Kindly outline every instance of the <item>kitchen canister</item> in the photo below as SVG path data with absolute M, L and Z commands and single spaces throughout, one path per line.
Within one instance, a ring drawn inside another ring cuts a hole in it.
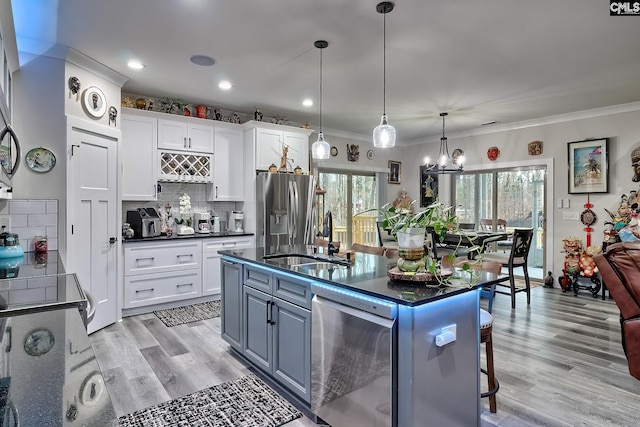
M 219 233 L 221 230 L 220 224 L 220 220 L 219 216 L 213 216 L 212 219 L 212 232 L 217 233 Z
M 46 236 L 35 236 L 34 239 L 34 251 L 37 253 L 46 253 L 48 250 L 48 240 Z

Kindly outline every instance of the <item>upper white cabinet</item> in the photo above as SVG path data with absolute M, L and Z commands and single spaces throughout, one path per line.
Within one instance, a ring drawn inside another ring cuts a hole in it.
M 158 119 L 158 148 L 164 149 L 206 153 L 213 153 L 214 149 L 214 126 L 209 124 L 204 120 L 200 119 L 178 117 L 169 119 Z M 201 121 L 204 123 L 198 123 L 195 121 Z
M 138 200 L 143 201 L 156 200 L 157 194 L 157 119 L 146 114 L 137 113 L 135 109 L 123 115 L 121 123 L 122 139 L 122 200 Z
M 244 168 L 244 152 L 242 131 L 238 125 L 220 125 L 215 127 L 215 146 L 213 184 L 209 186 L 208 201 L 243 201 Z
M 268 170 L 273 163 L 278 169 L 281 165 L 284 149 L 287 153 L 287 169 L 291 171 L 299 165 L 303 173 L 309 173 L 309 136 L 313 131 L 308 129 L 298 128 L 253 121 L 245 123 L 245 141 L 247 147 L 252 147 L 255 151 L 255 170 Z

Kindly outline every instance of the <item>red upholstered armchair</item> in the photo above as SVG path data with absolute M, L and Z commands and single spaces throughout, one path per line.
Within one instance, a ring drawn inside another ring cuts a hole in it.
M 633 377 L 640 380 L 640 242 L 614 244 L 608 247 L 606 252 L 595 256 L 594 259 L 604 281 L 620 311 L 620 316 L 622 332 L 622 344 L 628 361 L 629 371 Z

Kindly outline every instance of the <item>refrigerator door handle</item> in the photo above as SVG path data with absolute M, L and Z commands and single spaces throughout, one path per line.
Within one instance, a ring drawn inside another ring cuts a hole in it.
M 291 223 L 290 233 L 289 233 L 292 244 L 296 242 L 297 238 L 297 217 L 299 212 L 297 184 L 294 180 L 289 181 L 290 208 L 291 214 L 290 216 L 291 220 L 290 225 Z

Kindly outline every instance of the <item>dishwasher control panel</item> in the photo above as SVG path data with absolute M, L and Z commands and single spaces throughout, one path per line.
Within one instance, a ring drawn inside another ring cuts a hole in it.
M 397 304 L 392 302 L 347 289 L 324 284 L 317 284 L 315 283 L 311 285 L 312 293 L 318 296 L 344 305 L 350 307 L 389 319 L 393 319 L 397 318 Z

